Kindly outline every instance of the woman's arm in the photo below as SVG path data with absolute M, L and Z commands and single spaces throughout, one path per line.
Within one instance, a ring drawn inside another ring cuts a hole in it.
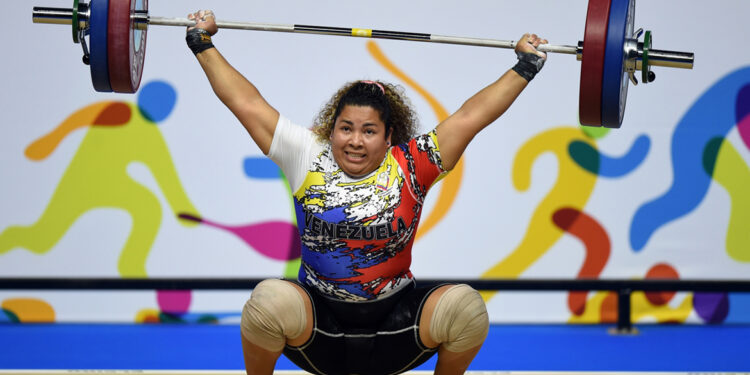
M 464 103 L 461 108 L 438 125 L 437 134 L 441 157 L 444 169 L 449 170 L 455 166 L 466 148 L 475 135 L 498 118 L 507 110 L 528 84 L 527 80 L 514 70 L 509 70 L 496 81 L 478 92 Z M 539 45 L 547 43 L 547 40 L 539 38 L 535 35 L 526 35 L 522 37 L 516 48 L 516 53 L 532 53 L 546 59 L 546 55 L 536 50 Z
M 207 42 L 211 47 L 196 53 L 196 57 L 207 77 L 216 95 L 238 119 L 264 154 L 268 154 L 275 129 L 280 114 L 272 106 L 268 104 L 254 85 L 229 64 L 211 43 L 209 35 Z M 197 21 L 196 26 L 187 30 L 202 29 L 212 35 L 218 31 L 213 13 L 209 11 L 200 11 L 187 17 Z

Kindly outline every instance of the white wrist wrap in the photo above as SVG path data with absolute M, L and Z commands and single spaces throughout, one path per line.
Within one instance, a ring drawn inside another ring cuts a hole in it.
M 434 310 L 430 326 L 430 333 L 433 339 L 438 342 L 446 349 L 452 352 L 463 352 L 482 344 L 489 332 L 489 321 L 486 307 L 479 293 L 468 285 L 460 284 L 450 288 L 440 297 Z
M 293 339 L 302 334 L 307 324 L 304 300 L 298 291 L 290 282 L 276 279 L 269 279 L 260 282 L 252 292 L 251 296 L 244 306 L 241 321 L 241 330 L 244 337 L 252 343 L 272 352 L 277 352 L 283 349 L 287 339 Z

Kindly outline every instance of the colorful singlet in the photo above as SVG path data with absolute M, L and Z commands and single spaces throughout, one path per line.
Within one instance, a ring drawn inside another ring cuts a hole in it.
M 331 298 L 348 301 L 367 301 L 385 296 L 407 285 L 413 277 L 410 271 L 412 247 L 426 193 L 433 184 L 444 175 L 435 131 L 417 137 L 404 144 L 390 148 L 380 166 L 365 177 L 353 178 L 345 174 L 335 162 L 329 143 L 319 143 L 310 130 L 293 124 L 281 115 L 277 125 L 268 156 L 280 166 L 288 180 L 293 194 L 297 223 L 302 243 L 299 281 L 310 285 Z

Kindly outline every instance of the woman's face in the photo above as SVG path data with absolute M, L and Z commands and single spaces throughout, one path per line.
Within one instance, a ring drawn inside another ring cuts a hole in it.
M 369 106 L 359 106 L 347 105 L 341 111 L 335 122 L 330 138 L 334 157 L 339 166 L 344 172 L 353 177 L 360 177 L 368 174 L 375 170 L 381 164 L 390 145 L 390 134 L 386 135 L 386 128 L 380 117 L 380 113 L 376 110 Z

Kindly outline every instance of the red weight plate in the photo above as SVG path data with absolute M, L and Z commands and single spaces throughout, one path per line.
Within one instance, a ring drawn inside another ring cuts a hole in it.
M 142 30 L 136 29 L 135 30 L 134 25 L 131 29 L 133 34 L 133 48 L 131 56 L 131 66 L 132 76 L 131 86 L 134 92 L 137 90 L 140 84 L 145 60 L 147 33 L 147 28 L 144 27 Z M 148 14 L 148 0 L 130 0 L 136 4 L 133 7 L 135 11 L 142 11 Z
M 589 0 L 582 54 L 579 100 L 579 120 L 582 125 L 593 126 L 601 126 L 602 122 L 601 114 L 602 92 L 602 82 L 604 66 L 604 60 L 607 38 L 607 31 L 611 4 L 611 0 Z
M 108 41 L 108 60 L 110 81 L 113 91 L 121 93 L 134 93 L 139 88 L 145 54 L 146 30 L 137 30 L 130 16 L 137 10 L 147 10 L 147 0 L 109 0 Z

